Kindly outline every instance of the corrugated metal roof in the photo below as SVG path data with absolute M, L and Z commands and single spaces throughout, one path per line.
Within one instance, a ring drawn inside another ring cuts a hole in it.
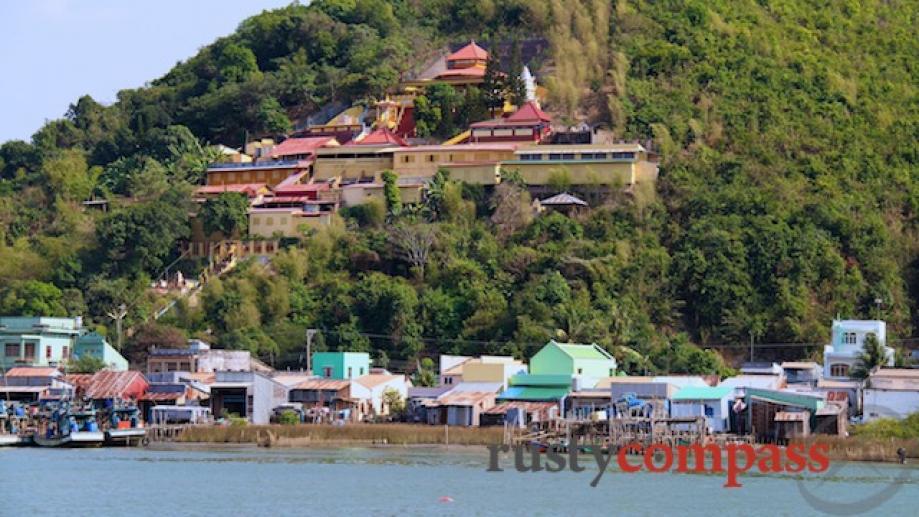
M 485 411 L 486 414 L 506 414 L 509 409 L 521 409 L 530 412 L 548 410 L 558 405 L 554 402 L 542 402 L 520 401 L 506 401 L 508 402 L 503 402 Z
M 333 390 L 338 391 L 346 388 L 350 386 L 350 381 L 346 380 L 332 379 L 312 379 L 300 383 L 294 386 L 292 389 L 303 390 Z
M 378 385 L 399 379 L 399 378 L 404 376 L 379 374 L 369 374 L 357 378 L 355 381 L 368 388 L 372 388 Z
M 780 364 L 783 369 L 808 369 L 819 368 L 819 364 L 815 362 L 808 362 L 793 361 L 789 362 L 784 362 Z
M 102 370 L 92 375 L 85 387 L 81 386 L 85 391 L 86 396 L 95 399 L 124 398 L 135 398 L 143 394 L 149 385 L 143 375 L 137 371 L 122 371 Z
M 497 397 L 504 400 L 539 401 L 557 401 L 569 393 L 569 388 L 553 387 L 535 387 L 511 386 Z
M 455 393 L 451 391 L 437 399 L 438 405 L 445 406 L 472 406 L 490 400 L 494 400 L 495 396 L 495 392 L 463 392 Z
M 448 386 L 430 387 L 413 387 L 408 389 L 408 398 L 436 398 L 453 389 L 453 386 L 446 385 Z
M 586 202 L 577 197 L 565 192 L 540 201 L 540 205 L 559 206 L 566 206 L 570 205 L 585 206 L 589 206 Z
M 5 375 L 7 377 L 53 377 L 58 376 L 62 373 L 58 369 L 50 367 L 15 367 L 8 370 Z
M 676 401 L 685 400 L 711 400 L 720 399 L 725 397 L 732 393 L 733 389 L 725 386 L 711 387 L 703 387 L 689 386 L 681 389 L 674 396 L 672 400 Z

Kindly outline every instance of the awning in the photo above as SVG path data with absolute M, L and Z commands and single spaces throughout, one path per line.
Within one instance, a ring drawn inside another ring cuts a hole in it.
M 511 386 L 497 397 L 500 400 L 544 401 L 557 401 L 566 396 L 571 391 L 567 388 L 555 387 L 537 387 Z

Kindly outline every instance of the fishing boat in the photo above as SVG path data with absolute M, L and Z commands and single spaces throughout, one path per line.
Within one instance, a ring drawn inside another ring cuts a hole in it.
M 113 409 L 110 421 L 110 426 L 105 432 L 105 444 L 116 446 L 128 446 L 141 444 L 146 435 L 146 429 L 140 426 L 139 419 L 139 409 L 135 406 L 128 406 Z
M 50 421 L 46 425 L 44 432 L 40 432 L 33 435 L 33 442 L 37 445 L 43 447 L 99 447 L 105 442 L 105 434 L 100 430 L 96 421 L 96 415 L 94 410 L 70 411 L 66 407 L 61 410 L 55 410 Z

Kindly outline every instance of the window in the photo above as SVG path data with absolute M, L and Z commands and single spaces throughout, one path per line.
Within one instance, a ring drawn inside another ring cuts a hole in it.
M 543 155 L 539 154 L 521 154 L 519 158 L 523 161 L 536 161 L 541 160 L 543 159 Z
M 845 332 L 843 335 L 843 343 L 846 344 L 852 345 L 857 344 L 857 337 L 856 333 L 852 332 Z
M 427 161 L 431 163 L 435 162 L 435 155 L 431 154 L 432 155 L 427 155 Z
M 19 357 L 19 348 L 20 348 L 18 344 L 5 344 L 5 357 Z
M 362 366 L 359 370 L 359 375 L 362 376 L 364 375 L 364 369 Z
M 564 160 L 574 160 L 575 158 L 575 154 L 573 153 L 562 153 L 561 155 L 561 159 Z
M 70 351 L 68 346 L 64 346 L 62 350 L 62 356 L 65 360 L 70 358 Z
M 49 344 L 49 346 L 46 346 L 46 352 L 45 356 L 46 360 L 50 360 L 52 356 L 52 348 Z
M 34 360 L 36 357 L 36 343 L 32 342 L 26 342 L 25 347 L 24 358 Z
M 279 220 L 279 225 L 283 226 L 287 224 L 287 218 L 285 217 L 280 217 Z
M 831 376 L 836 377 L 847 377 L 849 370 L 849 366 L 845 364 L 832 364 L 830 370 Z
M 323 377 L 327 378 L 331 378 L 333 373 L 333 371 L 332 367 L 323 367 Z
M 402 163 L 413 163 L 414 161 L 414 156 L 410 155 L 403 155 L 401 159 Z
M 274 222 L 272 217 L 267 217 L 265 222 L 266 226 L 272 226 Z
M 259 226 L 261 221 L 262 220 L 258 217 L 253 217 L 252 220 L 252 225 L 255 226 Z
M 579 375 L 583 374 L 583 370 L 582 368 L 578 368 L 577 370 L 577 374 Z
M 347 372 L 347 376 L 349 379 L 352 378 L 352 367 L 348 367 Z
M 614 376 L 614 370 L 615 369 L 611 368 L 609 370 L 609 376 Z
M 630 160 L 635 158 L 635 153 L 633 152 L 613 152 L 612 154 L 612 158 L 615 159 L 626 159 Z
M 561 160 L 562 158 L 562 154 L 560 153 L 550 153 L 549 156 L 549 160 L 554 160 L 552 161 Z
M 453 378 L 448 376 L 444 378 L 444 384 L 452 384 L 453 382 Z
M 607 157 L 606 153 L 581 153 L 581 160 L 603 160 Z

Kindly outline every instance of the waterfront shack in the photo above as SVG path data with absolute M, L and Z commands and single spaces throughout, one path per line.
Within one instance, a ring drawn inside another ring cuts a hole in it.
M 825 404 L 824 397 L 818 394 L 811 394 L 786 390 L 775 390 L 748 388 L 745 395 L 743 411 L 746 417 L 743 431 L 753 435 L 757 442 L 786 443 L 789 439 L 807 437 L 816 427 L 816 414 Z
M 290 390 L 289 400 L 293 403 L 301 403 L 309 418 L 315 422 L 338 421 L 360 421 L 370 413 L 370 391 L 362 385 L 351 380 L 318 378 L 301 382 Z
M 41 400 L 51 400 L 71 398 L 73 394 L 74 388 L 72 384 L 66 382 L 58 369 L 50 367 L 14 367 L 7 371 L 4 375 L 0 376 L 0 398 L 8 401 L 31 402 L 37 402 Z
M 437 398 L 451 390 L 453 386 L 445 385 L 447 386 L 427 387 L 412 387 L 407 390 L 406 408 L 407 418 L 410 422 L 417 423 L 428 423 L 428 408 L 437 404 Z
M 704 417 L 710 432 L 720 433 L 729 431 L 729 418 L 730 404 L 733 398 L 733 388 L 720 386 L 718 387 L 687 387 L 680 389 L 671 399 L 671 416 L 677 418 Z

